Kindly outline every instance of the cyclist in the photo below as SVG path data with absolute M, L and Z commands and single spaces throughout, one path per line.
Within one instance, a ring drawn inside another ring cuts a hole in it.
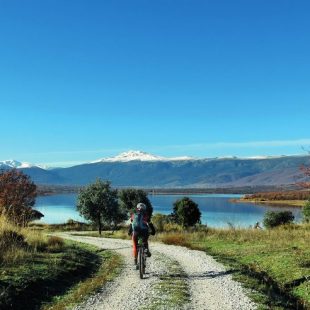
M 155 236 L 155 230 L 154 226 L 150 221 L 149 217 L 146 211 L 146 205 L 142 203 L 138 203 L 136 207 L 136 212 L 132 214 L 130 219 L 131 223 L 130 227 L 129 228 L 128 235 L 132 235 L 133 245 L 133 247 L 134 263 L 137 264 L 137 255 L 138 257 L 137 249 L 138 237 L 140 234 L 143 238 L 143 241 L 145 246 L 147 250 L 147 256 L 150 257 L 151 255 L 151 251 L 150 253 L 148 244 L 149 230 L 153 236 L 154 234 Z

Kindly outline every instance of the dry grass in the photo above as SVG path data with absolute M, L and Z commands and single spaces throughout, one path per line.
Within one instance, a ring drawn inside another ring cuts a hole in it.
M 28 228 L 24 228 L 18 227 L 9 222 L 4 216 L 0 216 L 0 264 L 4 266 L 9 265 L 20 263 L 34 254 L 39 251 L 61 249 L 64 245 L 63 241 L 59 240 L 55 240 L 48 238 L 39 231 Z
M 25 245 L 25 237 L 18 228 L 13 225 L 7 221 L 5 217 L 0 217 L 0 265 L 12 264 L 16 263 L 23 259 L 24 257 L 29 255 L 29 254 Z
M 262 242 L 283 247 L 291 245 L 296 241 L 300 244 L 306 245 L 310 237 L 310 225 L 287 225 L 289 226 L 284 226 L 273 229 L 266 230 L 254 229 L 210 229 L 206 236 L 210 238 L 225 240 L 240 243 L 249 242 L 255 244 L 255 242 Z M 199 237 L 199 233 L 193 233 L 192 238 L 197 240 L 197 237 Z
M 63 239 L 59 237 L 56 236 L 52 236 L 48 238 L 47 243 L 47 248 L 49 252 L 57 252 L 62 250 L 65 244 Z
M 177 232 L 172 232 L 174 233 L 163 234 L 159 237 L 161 240 L 163 242 L 170 245 L 176 245 L 188 247 L 191 247 L 191 244 L 188 239 L 188 234 L 184 234 Z

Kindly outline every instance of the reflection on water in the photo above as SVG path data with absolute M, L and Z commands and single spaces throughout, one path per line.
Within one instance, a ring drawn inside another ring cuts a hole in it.
M 265 212 L 269 210 L 275 211 L 284 210 L 292 211 L 297 221 L 301 220 L 301 211 L 299 208 L 283 207 L 260 206 L 246 203 L 231 203 L 229 199 L 241 197 L 241 195 L 206 194 L 204 195 L 187 195 L 198 204 L 202 214 L 202 223 L 212 227 L 227 227 L 229 223 L 237 227 L 246 227 L 253 225 L 257 222 L 261 223 Z M 44 215 L 40 222 L 49 223 L 63 223 L 70 219 L 79 221 L 83 221 L 76 210 L 76 194 L 63 194 L 50 196 L 38 197 L 36 205 L 36 209 L 43 213 Z M 149 197 L 154 209 L 154 213 L 170 214 L 172 212 L 173 204 L 176 200 L 182 198 L 184 195 L 150 195 Z

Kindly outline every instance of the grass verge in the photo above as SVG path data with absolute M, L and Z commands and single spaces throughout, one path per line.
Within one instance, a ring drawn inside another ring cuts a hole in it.
M 89 245 L 83 244 L 79 244 L 79 248 L 80 247 L 94 253 L 99 256 L 100 264 L 96 269 L 96 271 L 90 276 L 74 285 L 63 295 L 53 297 L 52 301 L 42 307 L 42 310 L 63 310 L 71 308 L 86 299 L 86 297 L 94 293 L 100 289 L 105 283 L 113 279 L 120 272 L 122 261 L 120 256 L 110 251 L 97 249 L 96 247 Z
M 269 230 L 233 229 L 228 230 L 220 229 L 205 229 L 204 231 L 187 233 L 188 232 L 166 233 L 160 234 L 157 238 L 167 244 L 174 244 L 186 246 L 195 249 L 203 250 L 231 268 L 236 279 L 244 283 L 249 287 L 256 290 L 256 294 L 252 294 L 252 298 L 261 305 L 261 309 L 310 309 L 310 227 L 305 225 L 297 225 L 284 228 Z
M 0 309 L 41 309 L 45 305 L 44 309 L 65 309 L 64 305 L 60 306 L 63 300 L 67 306 L 73 302 L 78 302 L 82 299 L 96 287 L 88 283 L 96 279 L 96 284 L 101 286 L 104 282 L 110 279 L 115 273 L 120 264 L 119 258 L 111 252 L 106 251 L 102 252 L 98 252 L 93 248 L 83 245 L 78 245 L 71 242 L 67 242 L 60 250 L 35 252 L 23 257 L 23 260 L 18 263 L 6 264 L 0 266 Z M 68 290 L 70 290 L 70 294 L 75 294 L 71 300 L 68 296 Z M 77 289 L 82 287 L 81 291 L 75 291 L 74 285 L 78 284 Z M 83 283 L 87 284 L 83 288 Z

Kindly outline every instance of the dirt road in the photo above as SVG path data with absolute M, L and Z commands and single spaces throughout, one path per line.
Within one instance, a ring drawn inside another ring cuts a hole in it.
M 101 248 L 113 250 L 123 257 L 124 263 L 123 270 L 117 278 L 103 287 L 101 291 L 92 296 L 84 303 L 80 305 L 75 309 L 109 309 L 113 310 L 150 309 L 210 309 L 223 310 L 230 309 L 247 310 L 256 309 L 256 305 L 246 296 L 245 291 L 240 284 L 232 280 L 230 273 L 226 271 L 224 267 L 202 251 L 189 250 L 187 248 L 150 242 L 152 257 L 147 260 L 147 274 L 145 279 L 141 280 L 134 266 L 131 250 L 131 242 L 127 240 L 100 238 L 81 236 L 75 236 L 68 233 L 60 233 L 62 237 L 95 245 Z

